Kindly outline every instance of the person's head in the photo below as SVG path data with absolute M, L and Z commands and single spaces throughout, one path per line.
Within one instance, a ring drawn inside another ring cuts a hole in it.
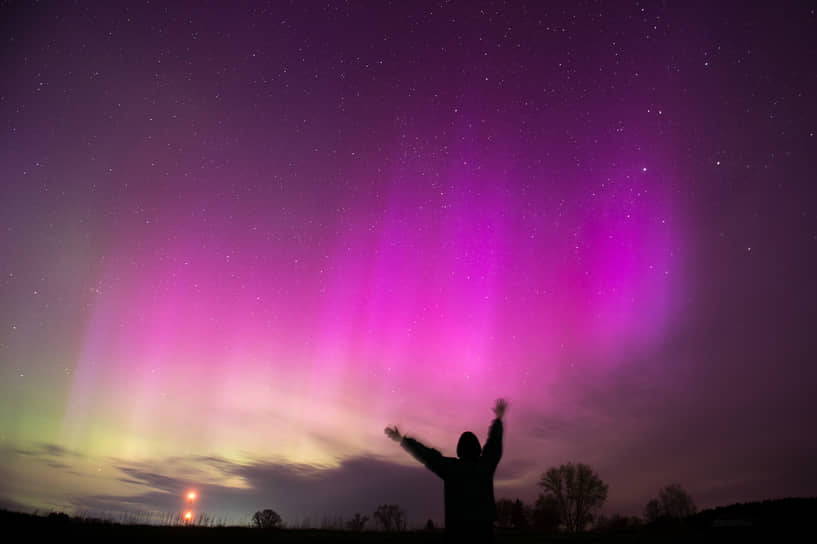
M 463 432 L 459 439 L 457 447 L 457 455 L 460 459 L 469 460 L 474 460 L 478 459 L 481 453 L 481 446 L 477 437 L 471 432 Z

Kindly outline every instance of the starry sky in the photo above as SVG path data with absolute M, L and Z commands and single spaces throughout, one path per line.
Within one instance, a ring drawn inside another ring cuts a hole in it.
M 815 214 L 817 135 L 817 19 L 815 2 L 743 3 L 523 2 L 10 2 L 0 4 L 2 27 L 0 113 L 0 507 L 150 517 L 182 509 L 186 490 L 198 491 L 196 510 L 242 523 L 257 509 L 274 508 L 290 525 L 373 510 L 381 503 L 401 503 L 413 524 L 442 518 L 442 484 L 382 433 L 390 423 L 450 456 L 463 429 L 486 437 L 495 398 L 508 398 L 504 456 L 496 474 L 496 496 L 535 500 L 539 475 L 569 461 L 588 463 L 610 487 L 604 512 L 637 515 L 663 485 L 680 482 L 701 508 L 752 500 L 817 494 L 817 437 L 812 428 L 817 388 L 817 218 Z

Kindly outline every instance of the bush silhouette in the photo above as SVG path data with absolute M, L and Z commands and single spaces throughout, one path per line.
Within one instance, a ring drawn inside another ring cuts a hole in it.
M 70 521 L 70 517 L 66 514 L 62 512 L 57 513 L 55 512 L 50 512 L 47 517 L 48 522 L 53 525 L 67 525 Z
M 363 516 L 362 517 L 360 513 L 356 513 L 352 519 L 347 522 L 347 529 L 355 531 L 362 531 L 366 523 L 370 518 L 367 516 Z
M 547 532 L 555 532 L 561 523 L 561 516 L 558 503 L 553 495 L 540 494 L 536 502 L 531 510 L 531 523 L 534 529 Z
M 496 505 L 497 519 L 495 523 L 497 527 L 504 528 L 512 528 L 512 518 L 514 502 L 511 499 L 504 498 L 496 500 Z
M 497 518 L 496 522 L 496 526 L 501 528 L 523 530 L 529 527 L 529 518 L 531 514 L 530 508 L 525 505 L 520 499 L 512 500 L 504 498 L 496 501 Z

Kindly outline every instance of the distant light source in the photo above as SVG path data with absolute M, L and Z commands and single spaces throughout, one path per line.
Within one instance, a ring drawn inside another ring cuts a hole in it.
M 187 498 L 191 501 L 195 500 L 196 496 L 196 493 L 191 491 L 190 493 L 189 491 Z
M 184 516 L 187 521 L 193 520 L 192 519 L 192 511 L 187 511 Z

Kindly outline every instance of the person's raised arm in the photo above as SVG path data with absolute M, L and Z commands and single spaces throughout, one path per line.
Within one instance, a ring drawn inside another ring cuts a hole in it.
M 494 471 L 502 456 L 502 442 L 503 428 L 502 419 L 507 408 L 507 402 L 503 399 L 498 399 L 493 410 L 496 416 L 491 425 L 488 438 L 483 449 L 483 457 L 489 461 Z
M 440 452 L 432 448 L 426 446 L 414 439 L 401 434 L 397 426 L 392 427 L 387 427 L 384 431 L 389 438 L 400 443 L 403 448 L 441 478 L 444 478 L 444 473 L 445 459 Z

